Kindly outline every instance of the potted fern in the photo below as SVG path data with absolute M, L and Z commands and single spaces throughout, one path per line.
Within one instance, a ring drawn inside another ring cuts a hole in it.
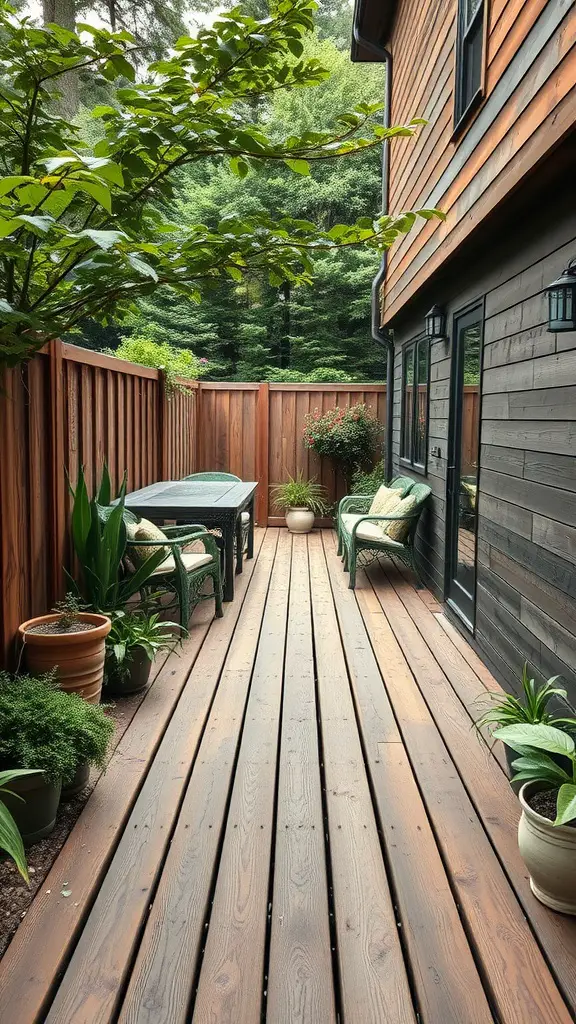
M 275 486 L 272 491 L 272 497 L 274 505 L 277 509 L 285 512 L 286 525 L 291 533 L 309 533 L 313 527 L 315 516 L 322 516 L 327 512 L 326 497 L 326 490 L 323 486 L 316 483 L 315 479 L 305 480 L 301 472 L 296 478 L 289 477 L 287 482 Z
M 149 614 L 141 610 L 131 613 L 119 611 L 112 616 L 112 628 L 106 642 L 105 685 L 105 692 L 116 695 L 126 695 L 139 692 L 146 688 L 154 658 L 162 652 L 172 650 L 179 641 L 180 626 L 174 622 L 160 621 L 159 613 Z
M 2 798 L 22 836 L 24 843 L 29 844 L 47 836 L 54 828 L 62 787 L 72 782 L 80 766 L 86 762 L 104 768 L 107 749 L 114 726 L 101 707 L 90 704 L 77 694 L 60 690 L 54 674 L 36 678 L 31 676 L 12 677 L 7 673 L 0 673 L 0 771 L 20 769 L 27 770 L 27 774 L 11 780 L 9 793 L 5 791 Z

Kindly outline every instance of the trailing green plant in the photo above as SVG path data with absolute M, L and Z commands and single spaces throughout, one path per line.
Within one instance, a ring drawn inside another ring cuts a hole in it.
M 315 478 L 311 480 L 305 480 L 301 471 L 296 478 L 289 477 L 287 482 L 277 485 L 273 488 L 271 494 L 274 505 L 278 510 L 287 510 L 293 508 L 305 508 L 313 512 L 317 515 L 324 515 L 328 507 L 326 501 L 326 488 L 316 483 Z
M 127 543 L 127 533 L 124 519 L 126 484 L 125 473 L 116 504 L 111 508 L 112 493 L 111 482 L 107 467 L 104 463 L 101 480 L 95 497 L 89 498 L 83 467 L 80 468 L 77 484 L 71 491 L 74 498 L 71 525 L 73 542 L 80 569 L 80 580 L 72 580 L 81 599 L 95 611 L 105 613 L 123 608 L 131 598 L 141 590 L 154 570 L 166 558 L 166 551 L 162 548 L 155 552 L 133 573 L 126 572 L 123 561 Z
M 12 770 L 0 771 L 0 849 L 7 853 L 14 862 L 23 879 L 29 884 L 29 877 L 27 863 L 21 835 L 12 815 L 2 800 L 2 794 L 6 793 L 18 799 L 24 799 L 8 787 L 9 783 L 18 778 L 32 774 L 38 774 L 38 769 L 14 769 Z
M 4 672 L 0 674 L 0 764 L 42 771 L 51 782 L 61 779 L 64 784 L 70 783 L 79 765 L 87 762 L 100 768 L 104 768 L 107 749 L 114 727 L 101 705 L 90 704 L 77 694 L 65 692 L 59 688 L 53 673 L 41 677 L 23 676 L 14 677 Z
M 182 628 L 177 623 L 160 620 L 158 613 L 150 614 L 140 611 L 127 613 L 120 611 L 112 615 L 112 628 L 106 640 L 106 652 L 107 672 L 120 670 L 129 673 L 135 649 L 139 647 L 144 651 L 151 662 L 159 653 L 173 649 L 181 639 Z
M 382 460 L 376 464 L 372 470 L 368 472 L 358 469 L 353 472 L 352 476 L 350 492 L 353 494 L 361 494 L 366 495 L 375 494 L 381 485 L 385 484 L 385 470 L 384 461 Z
M 521 755 L 513 763 L 515 774 L 511 781 L 516 782 L 538 781 L 549 784 L 549 789 L 557 789 L 556 818 L 553 823 L 557 826 L 564 825 L 576 820 L 576 748 L 573 736 L 566 732 L 551 725 L 539 724 L 516 724 L 502 727 L 494 733 L 495 738 L 499 739 Z M 553 759 L 550 755 L 560 756 L 567 759 L 571 764 L 571 772 L 566 771 L 562 765 Z M 573 723 L 576 728 L 576 719 Z
M 39 28 L 30 18 L 19 18 L 8 4 L 0 1 L 0 145 L 5 174 L 0 180 L 0 356 L 9 366 L 29 357 L 48 340 L 70 332 L 89 317 L 104 325 L 135 310 L 135 300 L 159 288 L 173 290 L 195 303 L 218 282 L 241 282 L 254 271 L 266 275 L 272 287 L 311 282 L 314 254 L 352 246 L 366 246 L 380 253 L 411 228 L 417 216 L 427 219 L 439 215 L 433 210 L 360 218 L 353 225 L 334 223 L 324 230 L 306 219 L 271 215 L 260 209 L 244 217 L 232 212 L 211 229 L 201 221 L 185 225 L 164 215 L 173 205 L 173 180 L 183 167 L 204 161 L 210 175 L 223 163 L 241 180 L 262 163 L 285 166 L 293 173 L 308 176 L 312 162 L 352 157 L 397 136 L 413 136 L 422 120 L 387 128 L 375 122 L 381 103 L 362 103 L 335 116 L 333 129 L 271 132 L 255 112 L 263 98 L 279 90 L 319 85 L 329 74 L 318 59 L 305 57 L 303 39 L 313 28 L 314 0 L 278 0 L 271 15 L 259 20 L 234 9 L 215 18 L 211 27 L 177 40 L 168 58 L 153 62 L 136 82 L 136 63 L 142 57 L 130 33 L 81 24 L 77 34 L 55 24 Z M 110 87 L 111 101 L 93 108 L 99 139 L 91 150 L 83 140 L 80 127 L 61 118 L 57 101 L 66 90 L 66 76 L 81 77 L 86 70 L 113 83 L 121 76 L 121 88 Z
M 328 457 L 338 463 L 348 479 L 354 470 L 364 468 L 372 463 L 381 434 L 381 425 L 364 404 L 360 403 L 349 407 L 341 408 L 337 407 L 322 414 L 318 408 L 306 417 L 303 436 L 304 445 L 321 456 Z
M 572 711 L 566 690 L 555 685 L 559 677 L 555 676 L 542 684 L 538 684 L 529 675 L 527 662 L 523 665 L 522 682 L 523 697 L 519 698 L 511 694 L 490 692 L 481 696 L 492 702 L 492 706 L 480 717 L 476 724 L 478 728 L 488 727 L 490 729 L 518 724 L 543 724 L 570 731 L 576 731 L 576 720 L 572 717 L 563 717 L 548 707 L 553 700 L 559 701 Z

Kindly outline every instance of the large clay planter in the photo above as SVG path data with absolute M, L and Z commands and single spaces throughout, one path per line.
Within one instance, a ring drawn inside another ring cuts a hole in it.
M 522 814 L 519 825 L 519 849 L 530 875 L 531 890 L 539 901 L 554 910 L 576 916 L 576 827 L 567 825 L 555 827 L 550 820 L 535 812 L 527 802 L 527 796 L 548 786 L 535 782 L 528 782 L 521 788 L 519 797 L 522 808 Z
M 8 788 L 23 798 L 21 800 L 9 793 L 3 793 L 2 798 L 16 822 L 25 845 L 29 845 L 49 835 L 54 830 L 61 792 L 61 782 L 53 783 L 47 780 L 43 773 L 22 776 L 11 781 Z
M 286 511 L 285 519 L 289 532 L 301 534 L 310 532 L 314 524 L 314 514 L 311 510 L 304 508 L 291 508 Z
M 45 634 L 28 632 L 31 627 L 58 620 L 58 613 L 30 619 L 19 626 L 19 631 L 24 647 L 26 665 L 30 672 L 40 675 L 55 668 L 60 687 L 68 692 L 75 692 L 91 703 L 99 703 L 103 679 L 105 651 L 105 640 L 111 628 L 111 620 L 103 615 L 91 613 L 80 613 L 79 617 L 82 622 L 91 623 L 94 628 L 82 632 Z
M 142 691 L 147 687 L 152 666 L 152 663 L 143 647 L 135 646 L 131 651 L 131 660 L 129 664 L 129 672 L 125 673 L 112 670 L 108 671 L 106 678 L 105 690 L 106 694 L 118 696 L 134 694 Z

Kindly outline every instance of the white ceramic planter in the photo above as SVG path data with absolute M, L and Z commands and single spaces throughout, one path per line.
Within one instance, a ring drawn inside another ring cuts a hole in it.
M 304 508 L 291 508 L 287 510 L 285 517 L 288 530 L 293 533 L 307 533 L 312 530 L 314 523 L 314 513 L 308 509 Z
M 550 820 L 537 813 L 529 806 L 526 797 L 537 789 L 542 787 L 542 783 L 528 782 L 522 788 L 519 795 L 522 811 L 518 832 L 520 853 L 530 874 L 530 883 L 532 891 L 539 901 L 554 910 L 576 916 L 576 826 L 562 826 L 554 827 Z

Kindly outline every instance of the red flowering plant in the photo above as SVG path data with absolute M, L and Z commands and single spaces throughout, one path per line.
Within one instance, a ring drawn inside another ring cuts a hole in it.
M 304 446 L 315 451 L 318 455 L 330 458 L 340 466 L 348 481 L 354 470 L 371 466 L 376 453 L 381 433 L 381 425 L 364 404 L 357 404 L 353 406 L 342 408 L 337 407 L 322 414 L 318 409 L 306 417 L 303 438 Z

